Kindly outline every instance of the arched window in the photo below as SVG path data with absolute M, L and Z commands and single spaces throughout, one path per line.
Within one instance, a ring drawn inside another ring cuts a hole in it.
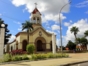
M 36 19 L 39 20 L 39 17 Z
M 18 40 L 16 43 L 16 50 L 18 50 Z
M 12 52 L 13 48 L 11 45 L 11 50 Z
M 36 20 L 34 16 L 33 20 Z
M 22 43 L 22 47 L 23 51 L 26 51 L 26 47 L 28 43 L 27 40 L 23 40 Z

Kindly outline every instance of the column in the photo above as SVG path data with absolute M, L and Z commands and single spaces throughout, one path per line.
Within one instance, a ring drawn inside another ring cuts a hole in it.
M 88 43 L 87 45 L 87 51 L 88 49 Z
M 3 32 L 5 32 L 5 28 L 0 28 L 1 29 L 0 36 L 0 58 L 3 58 L 3 53 L 4 51 L 3 52 L 4 48 L 4 37 L 5 33 Z
M 55 54 L 56 52 L 56 39 L 54 38 L 56 38 L 53 32 L 52 37 L 52 53 Z

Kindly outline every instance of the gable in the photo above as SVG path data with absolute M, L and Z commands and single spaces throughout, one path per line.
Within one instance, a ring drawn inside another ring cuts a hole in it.
M 39 27 L 37 28 L 30 33 L 35 34 L 37 33 L 35 32 L 40 32 L 46 34 L 47 36 L 51 36 L 52 34 L 45 31 L 47 30 L 43 29 L 45 28 Z

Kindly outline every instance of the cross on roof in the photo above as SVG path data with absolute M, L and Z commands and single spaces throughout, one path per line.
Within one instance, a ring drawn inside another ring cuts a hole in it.
M 35 3 L 35 7 L 37 7 L 37 3 Z

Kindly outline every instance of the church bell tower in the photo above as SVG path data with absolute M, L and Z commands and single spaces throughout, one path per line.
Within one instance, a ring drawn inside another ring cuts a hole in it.
M 41 26 L 41 14 L 37 8 L 36 4 L 37 5 L 35 2 L 35 9 L 32 11 L 31 16 L 31 21 L 36 24 L 40 24 Z

